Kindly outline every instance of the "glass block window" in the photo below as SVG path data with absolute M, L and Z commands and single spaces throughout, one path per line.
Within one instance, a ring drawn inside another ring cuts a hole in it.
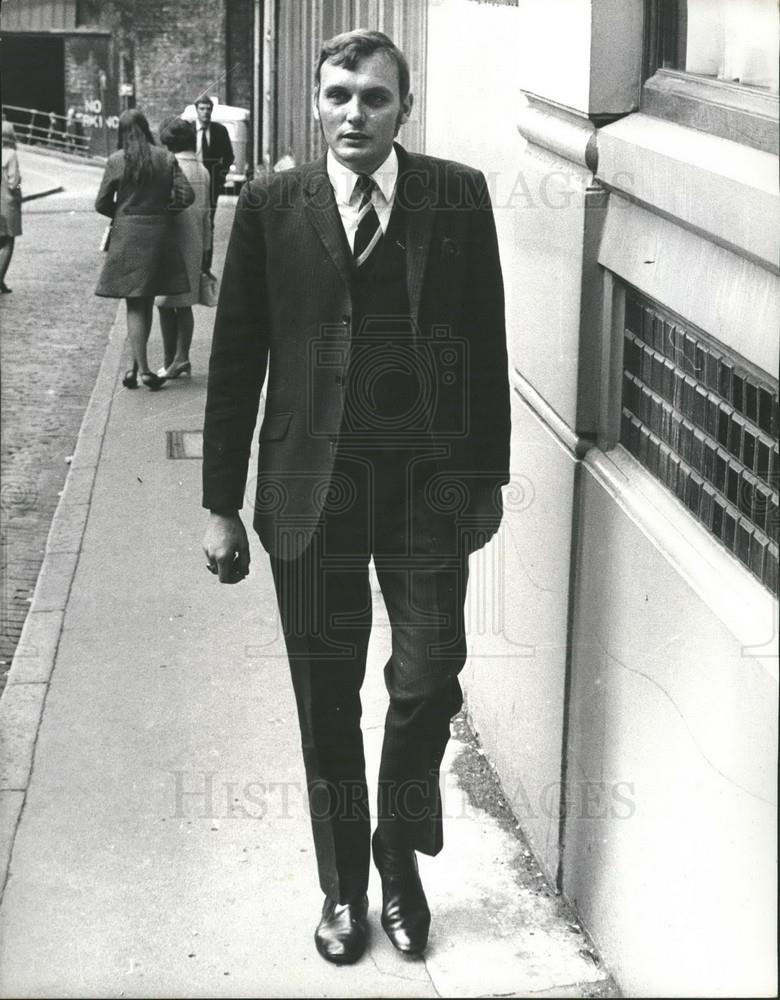
M 778 382 L 709 336 L 631 290 L 626 291 L 621 443 L 675 495 L 759 580 L 776 593 L 778 588 L 778 487 L 780 479 Z

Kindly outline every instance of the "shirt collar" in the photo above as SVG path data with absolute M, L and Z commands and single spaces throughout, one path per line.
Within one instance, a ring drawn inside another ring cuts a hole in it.
M 346 205 L 351 203 L 358 174 L 339 162 L 329 148 L 326 159 L 327 171 L 337 203 Z M 398 174 L 398 158 L 394 145 L 386 159 L 371 175 L 386 203 L 389 204 L 393 196 Z

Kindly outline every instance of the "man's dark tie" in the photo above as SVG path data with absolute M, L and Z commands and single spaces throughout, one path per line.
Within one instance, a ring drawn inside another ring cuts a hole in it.
M 206 128 L 202 128 L 202 134 L 201 157 L 203 163 L 207 162 L 209 158 L 209 145 L 207 135 L 208 133 Z
M 381 242 L 383 234 L 378 216 L 371 199 L 371 194 L 376 185 L 370 175 L 360 174 L 354 187 L 361 192 L 361 198 L 358 215 L 358 224 L 354 239 L 353 257 L 358 267 L 363 266 L 371 254 Z

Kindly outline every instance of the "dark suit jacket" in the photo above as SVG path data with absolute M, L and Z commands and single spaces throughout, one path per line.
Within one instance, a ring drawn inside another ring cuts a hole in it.
M 209 126 L 210 134 L 209 155 L 208 159 L 203 161 L 211 177 L 211 194 L 212 204 L 216 204 L 217 197 L 223 191 L 225 180 L 229 167 L 233 164 L 235 157 L 228 131 L 222 124 L 212 121 Z
M 340 433 L 351 341 L 362 333 L 352 329 L 351 260 L 324 159 L 244 186 L 239 202 L 226 259 L 212 345 L 204 433 L 203 506 L 218 511 L 238 510 L 243 505 L 249 456 L 263 382 L 271 360 L 265 414 L 261 430 L 254 526 L 267 550 L 280 555 L 281 535 L 289 528 L 286 556 L 297 555 L 308 543 L 319 518 L 329 484 Z M 408 296 L 419 343 L 431 362 L 437 402 L 425 433 L 441 454 L 434 500 L 459 519 L 492 534 L 501 518 L 500 485 L 508 481 L 510 418 L 503 287 L 494 221 L 484 175 L 458 163 L 411 154 L 396 146 L 400 160 L 395 202 L 405 209 Z

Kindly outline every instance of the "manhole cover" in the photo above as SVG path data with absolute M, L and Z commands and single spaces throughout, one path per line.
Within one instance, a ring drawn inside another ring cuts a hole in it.
M 166 432 L 167 446 L 167 459 L 203 459 L 203 435 L 201 430 L 173 430 Z

